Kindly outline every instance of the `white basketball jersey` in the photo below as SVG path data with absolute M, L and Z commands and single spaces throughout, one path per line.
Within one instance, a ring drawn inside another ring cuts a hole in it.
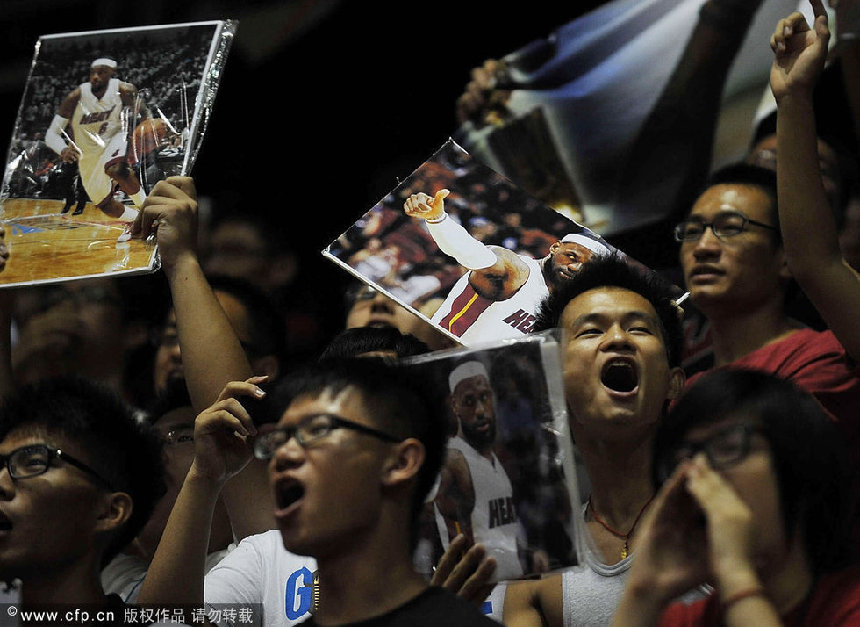
M 523 571 L 518 552 L 518 540 L 522 540 L 522 529 L 515 508 L 512 485 L 502 465 L 494 453 L 491 460 L 481 455 L 461 437 L 455 436 L 449 440 L 448 447 L 461 452 L 468 464 L 475 494 L 475 505 L 471 517 L 472 530 L 475 541 L 484 545 L 487 555 L 495 558 L 497 562 L 496 577 L 500 580 L 522 577 Z
M 111 78 L 101 99 L 93 95 L 90 83 L 84 83 L 80 85 L 81 95 L 70 122 L 74 132 L 74 141 L 83 153 L 82 161 L 98 160 L 107 145 L 116 134 L 124 131 L 122 115 L 123 105 L 119 89 L 120 81 L 116 78 Z

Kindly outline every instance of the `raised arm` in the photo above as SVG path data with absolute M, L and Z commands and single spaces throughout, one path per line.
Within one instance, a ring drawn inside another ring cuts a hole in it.
M 199 263 L 196 247 L 197 229 L 197 211 L 196 192 L 193 179 L 185 177 L 171 177 L 160 182 L 153 188 L 132 228 L 135 236 L 145 237 L 152 233 L 156 235 L 163 270 L 168 280 L 176 316 L 184 370 L 188 388 L 195 410 L 200 412 L 212 404 L 229 381 L 244 380 L 253 374 L 244 350 L 229 320 L 209 284 Z
M 779 22 L 770 43 L 775 55 L 770 77 L 771 88 L 778 107 L 777 138 L 780 157 L 777 161 L 779 216 L 789 268 L 797 281 L 847 351 L 855 360 L 860 358 L 860 328 L 856 325 L 854 312 L 860 309 L 860 279 L 843 258 L 839 246 L 837 229 L 820 177 L 815 123 L 813 109 L 813 90 L 826 60 L 829 36 L 826 11 L 821 0 L 810 0 L 815 18 L 812 29 L 798 11 Z
M 666 215 L 672 222 L 683 216 L 697 196 L 711 168 L 712 152 L 727 76 L 763 0 L 708 0 L 702 4 L 697 21 L 679 59 L 654 106 L 644 121 L 620 169 L 616 203 L 622 211 L 636 212 L 654 211 Z M 634 249 L 639 244 L 631 239 L 630 243 Z M 643 207 L 643 202 L 654 203 L 649 207 Z
M 528 278 L 529 268 L 515 253 L 500 247 L 486 245 L 471 236 L 466 229 L 450 218 L 444 210 L 444 199 L 450 194 L 448 189 L 439 190 L 433 197 L 421 192 L 412 195 L 404 202 L 404 210 L 407 215 L 424 220 L 430 233 L 440 250 L 453 258 L 462 266 L 471 271 L 469 282 L 480 295 L 491 300 L 504 300 L 516 293 Z
M 229 479 L 237 475 L 252 458 L 247 438 L 256 432 L 250 417 L 240 402 L 241 397 L 262 397 L 262 392 L 257 386 L 264 378 L 257 377 L 241 382 L 230 382 L 224 389 L 214 404 L 199 414 L 195 422 L 194 437 L 195 456 L 175 503 L 150 566 L 139 596 L 139 603 L 170 605 L 187 604 L 198 605 L 203 603 L 205 563 L 213 514 L 219 494 Z
M 168 279 L 175 311 L 184 372 L 189 393 L 196 411 L 202 411 L 217 399 L 227 382 L 245 380 L 254 375 L 244 350 L 232 326 L 203 273 L 196 253 L 197 215 L 196 192 L 192 178 L 171 177 L 160 182 L 153 188 L 133 226 L 133 235 L 145 237 L 151 233 L 156 234 L 163 269 Z M 223 490 L 223 499 L 237 540 L 273 528 L 274 521 L 265 463 L 254 459 L 236 479 L 227 483 Z

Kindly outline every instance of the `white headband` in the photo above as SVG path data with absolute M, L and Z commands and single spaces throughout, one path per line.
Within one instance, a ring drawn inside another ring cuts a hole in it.
M 99 58 L 92 62 L 91 67 L 92 68 L 99 66 L 104 66 L 108 67 L 112 69 L 117 69 L 117 62 L 111 59 L 107 58 Z
M 457 385 L 464 380 L 477 376 L 483 376 L 489 379 L 487 371 L 483 364 L 477 361 L 470 361 L 462 364 L 455 368 L 449 375 L 448 379 L 450 392 L 453 393 Z
M 575 234 L 571 233 L 564 236 L 561 241 L 579 244 L 594 253 L 601 256 L 609 253 L 610 251 L 606 246 L 597 240 L 581 234 Z

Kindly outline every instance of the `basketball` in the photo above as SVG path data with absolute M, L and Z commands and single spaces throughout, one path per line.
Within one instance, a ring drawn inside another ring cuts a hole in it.
M 138 160 L 149 153 L 165 144 L 171 133 L 170 128 L 164 120 L 157 118 L 151 118 L 143 121 L 135 128 L 133 136 L 133 142 L 134 154 Z

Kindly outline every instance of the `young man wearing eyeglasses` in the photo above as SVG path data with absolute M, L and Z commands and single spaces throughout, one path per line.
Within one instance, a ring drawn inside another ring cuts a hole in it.
M 342 360 L 311 365 L 288 376 L 273 394 L 273 403 L 283 410 L 277 423 L 256 428 L 245 406 L 262 395 L 260 376 L 227 385 L 216 403 L 199 415 L 195 425 L 195 457 L 141 592 L 140 602 L 171 600 L 183 603 L 198 603 L 203 596 L 202 560 L 190 557 L 204 555 L 208 518 L 221 487 L 250 461 L 252 444 L 255 457 L 269 460 L 269 478 L 275 502 L 274 517 L 277 531 L 248 538 L 207 576 L 205 597 L 209 600 L 212 579 L 225 596 L 232 588 L 234 603 L 251 598 L 262 605 L 264 625 L 300 623 L 312 601 L 316 612 L 305 624 L 348 624 L 372 618 L 385 625 L 404 620 L 416 625 L 492 625 L 475 606 L 427 582 L 414 569 L 412 561 L 418 521 L 426 495 L 435 482 L 444 451 L 443 411 L 427 399 L 400 370 L 369 357 L 360 361 Z M 305 576 L 284 577 L 291 570 Z
M 820 332 L 803 326 L 786 314 L 785 303 L 792 281 L 780 235 L 777 209 L 776 174 L 769 170 L 746 164 L 735 164 L 716 171 L 686 218 L 677 226 L 675 236 L 680 242 L 680 260 L 686 285 L 694 305 L 705 316 L 710 327 L 715 367 L 739 367 L 763 370 L 790 379 L 817 397 L 827 410 L 847 428 L 855 422 L 856 407 L 860 406 L 860 383 L 854 363 L 830 331 Z M 860 441 L 857 433 L 847 434 L 855 443 Z M 695 374 L 688 379 L 688 386 L 698 378 Z
M 133 413 L 114 392 L 81 378 L 48 379 L 19 389 L 0 410 L 0 581 L 19 582 L 17 593 L 20 609 L 91 612 L 111 611 L 110 621 L 120 625 L 124 619 L 121 598 L 105 594 L 98 577 L 101 567 L 121 550 L 142 528 L 165 488 L 164 471 L 160 444 L 154 432 L 137 421 Z

